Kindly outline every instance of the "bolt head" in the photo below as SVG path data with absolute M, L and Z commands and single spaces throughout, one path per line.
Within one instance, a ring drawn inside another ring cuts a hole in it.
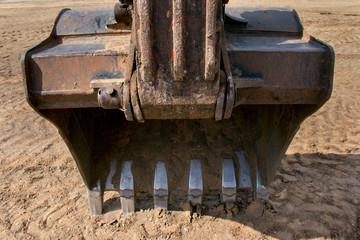
M 106 88 L 106 94 L 110 95 L 113 94 L 114 90 L 113 88 Z

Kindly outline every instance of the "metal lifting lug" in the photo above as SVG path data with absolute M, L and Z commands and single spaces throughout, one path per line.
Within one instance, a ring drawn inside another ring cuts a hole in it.
M 98 90 L 98 92 L 97 97 L 99 106 L 100 106 L 105 109 L 123 109 L 123 98 L 122 87 L 118 88 L 107 87 L 103 87 Z

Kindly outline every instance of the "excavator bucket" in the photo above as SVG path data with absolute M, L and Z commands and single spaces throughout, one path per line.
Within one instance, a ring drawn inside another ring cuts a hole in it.
M 330 46 L 306 34 L 295 10 L 284 8 L 225 7 L 221 0 L 192 1 L 188 0 L 161 1 L 157 0 L 134 0 L 116 4 L 115 9 L 85 10 L 63 10 L 57 18 L 50 37 L 27 51 L 22 60 L 27 101 L 38 113 L 56 126 L 74 158 L 87 189 L 92 214 L 102 214 L 103 191 L 119 191 L 122 211 L 131 212 L 138 209 L 151 208 L 179 209 L 182 202 L 190 202 L 192 206 L 241 201 L 250 198 L 267 198 L 267 190 L 292 139 L 303 121 L 329 99 L 332 89 L 334 54 Z

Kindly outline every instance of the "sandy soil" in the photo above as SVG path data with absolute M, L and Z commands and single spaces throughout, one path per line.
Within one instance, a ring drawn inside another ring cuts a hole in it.
M 307 32 L 332 45 L 336 53 L 334 88 L 332 98 L 315 114 L 305 121 L 292 143 L 271 186 L 269 203 L 254 202 L 245 209 L 218 206 L 206 215 L 190 214 L 186 212 L 147 210 L 129 214 L 122 214 L 118 211 L 111 211 L 102 216 L 91 217 L 88 210 L 86 189 L 68 150 L 54 127 L 35 113 L 26 103 L 22 83 L 20 59 L 25 49 L 47 37 L 57 14 L 63 8 L 98 8 L 113 7 L 113 1 L 28 1 L 0 0 L 0 180 L 0 239 L 192 239 L 302 239 L 307 238 L 360 239 L 360 64 L 360 4 L 358 0 L 337 1 L 333 0 L 319 0 L 249 1 L 229 1 L 234 5 L 261 6 L 291 6 L 297 9 Z M 109 193 L 106 197 L 105 207 L 116 200 L 117 195 Z

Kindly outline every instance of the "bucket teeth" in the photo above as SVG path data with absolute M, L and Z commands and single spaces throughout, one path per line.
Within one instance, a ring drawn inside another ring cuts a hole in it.
M 100 180 L 98 180 L 97 185 L 90 190 L 88 190 L 88 197 L 89 201 L 90 211 L 92 215 L 98 215 L 102 214 L 103 198 L 103 194 L 101 188 Z
M 238 177 L 237 186 L 239 189 L 249 189 L 253 188 L 252 180 L 251 175 L 251 170 L 248 159 L 245 156 L 244 152 L 245 151 L 239 150 L 235 152 L 237 159 L 239 169 L 239 173 Z
M 254 199 L 266 199 L 268 190 L 262 185 L 260 172 L 258 167 L 255 163 L 256 173 L 256 182 L 252 183 L 251 170 L 249 162 L 245 155 L 243 150 L 237 150 L 235 153 L 237 159 L 239 176 L 236 179 L 234 159 L 223 159 L 222 166 L 222 190 L 221 203 L 232 202 L 236 202 L 237 192 L 237 188 L 242 189 L 249 189 L 253 188 L 256 193 Z M 134 177 L 131 169 L 132 165 L 132 161 L 122 161 L 119 191 L 122 211 L 125 213 L 134 212 L 135 207 Z M 116 190 L 112 180 L 116 174 L 116 170 L 120 159 L 116 158 L 110 162 L 110 170 L 105 183 L 103 190 L 99 179 L 96 186 L 88 190 L 90 208 L 91 214 L 96 215 L 102 214 L 103 200 L 103 191 L 112 190 Z M 201 159 L 190 159 L 189 181 L 188 192 L 188 202 L 193 206 L 202 205 L 204 193 Z M 155 165 L 154 187 L 153 188 L 154 208 L 168 209 L 168 184 L 166 163 L 162 161 L 158 161 Z
M 156 162 L 155 172 L 154 185 L 154 208 L 160 208 L 167 209 L 168 201 L 168 188 L 167 173 L 166 166 L 164 162 Z
M 201 167 L 201 163 L 200 159 L 192 159 L 190 162 L 190 167 L 189 184 L 188 197 L 189 203 L 190 201 L 193 206 L 196 205 L 201 205 L 202 203 L 203 191 L 202 172 Z
M 231 159 L 223 159 L 222 179 L 222 201 L 223 203 L 228 202 L 235 202 L 236 200 L 236 180 L 234 167 L 233 160 Z
M 132 161 L 124 161 L 122 165 L 121 175 L 120 182 L 120 198 L 122 210 L 124 213 L 133 212 L 135 211 L 134 190 L 134 184 L 133 175 L 131 169 Z

